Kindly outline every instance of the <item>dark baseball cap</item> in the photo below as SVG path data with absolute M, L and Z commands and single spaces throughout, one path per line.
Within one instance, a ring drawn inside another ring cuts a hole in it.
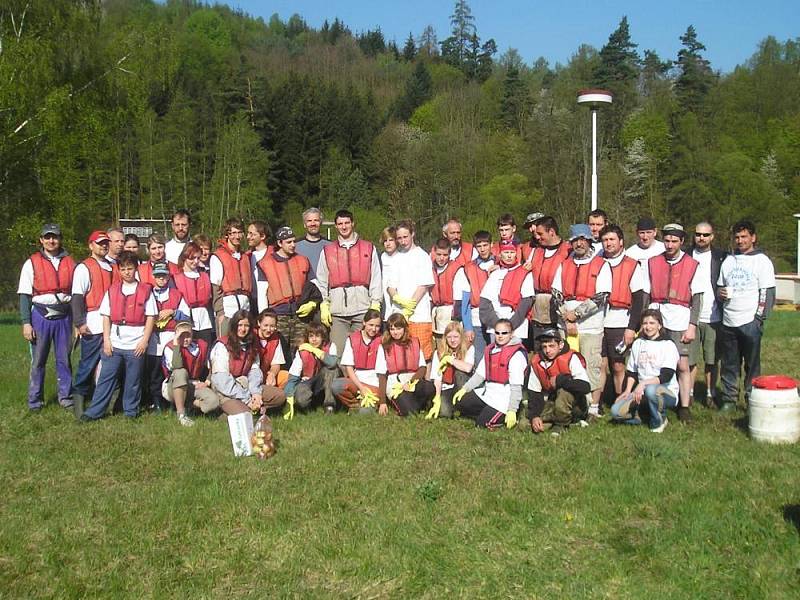
M 638 220 L 636 227 L 636 231 L 656 230 L 656 225 L 655 220 L 650 217 L 643 217 Z
M 40 237 L 44 237 L 47 235 L 55 235 L 60 237 L 62 234 L 59 224 L 49 223 L 42 226 Z

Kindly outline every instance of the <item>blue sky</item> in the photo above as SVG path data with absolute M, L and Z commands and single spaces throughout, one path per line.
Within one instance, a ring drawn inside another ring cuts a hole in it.
M 562 4 L 556 1 L 538 2 L 531 0 L 471 0 L 469 4 L 476 19 L 477 31 L 482 40 L 494 37 L 501 53 L 511 47 L 516 48 L 528 64 L 543 55 L 553 66 L 557 62 L 566 63 L 582 42 L 600 49 L 624 14 L 628 16 L 632 38 L 641 53 L 646 49 L 655 49 L 662 59 L 674 59 L 680 46 L 679 38 L 690 24 L 694 25 L 700 41 L 708 48 L 706 55 L 715 70 L 727 72 L 748 59 L 756 50 L 758 42 L 770 34 L 781 40 L 800 37 L 800 2 L 796 0 L 687 0 L 658 2 L 609 0 L 573 0 Z M 343 0 L 336 2 L 317 0 L 228 0 L 224 3 L 265 19 L 277 12 L 284 21 L 296 11 L 313 27 L 318 28 L 326 18 L 331 22 L 337 16 L 356 32 L 380 26 L 387 40 L 394 38 L 401 47 L 410 32 L 417 38 L 427 24 L 433 25 L 440 41 L 450 35 L 449 15 L 453 12 L 454 0 L 409 0 L 396 2 Z

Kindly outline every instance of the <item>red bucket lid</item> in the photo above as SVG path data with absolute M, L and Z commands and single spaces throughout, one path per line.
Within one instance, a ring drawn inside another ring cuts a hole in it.
M 770 390 L 777 390 L 794 389 L 798 387 L 797 381 L 790 377 L 783 375 L 766 375 L 757 377 L 752 380 L 752 384 L 755 388 Z

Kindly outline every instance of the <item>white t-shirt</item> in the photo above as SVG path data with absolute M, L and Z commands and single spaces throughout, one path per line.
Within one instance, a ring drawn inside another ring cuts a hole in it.
M 282 344 L 278 343 L 272 358 L 270 365 L 284 365 L 286 361 L 283 351 Z M 259 339 L 258 341 L 262 348 L 266 345 L 266 341 Z
M 711 279 L 712 252 L 709 250 L 704 252 L 700 252 L 693 250 L 692 257 L 699 262 L 696 274 L 699 284 L 703 289 L 703 298 L 701 311 L 699 317 L 699 322 L 706 323 L 715 323 L 721 321 L 721 311 L 715 295 Z
M 585 367 L 577 355 L 573 355 L 569 362 L 570 373 L 574 379 L 583 381 L 590 383 Z M 528 389 L 534 392 L 542 392 L 542 385 L 534 370 L 532 368 L 531 371 L 528 382 Z M 549 368 L 553 361 L 544 360 L 542 363 L 545 368 Z
M 662 304 L 651 302 L 649 308 L 657 309 L 661 312 L 663 320 L 663 324 L 665 328 L 673 331 L 686 331 L 690 323 L 691 310 L 691 306 L 685 307 L 677 304 L 667 303 Z M 690 286 L 691 295 L 699 294 L 703 292 L 702 284 L 696 270 Z M 684 256 L 684 252 L 680 251 L 675 259 L 666 261 L 670 264 L 675 264 Z M 648 277 L 645 282 L 645 293 L 650 293 L 651 287 L 648 269 Z
M 190 308 L 193 325 L 193 330 L 197 332 L 214 328 L 209 309 L 204 306 L 202 307 Z M 197 279 L 200 277 L 200 273 L 196 271 L 183 271 L 184 275 L 188 278 L 193 279 Z
M 162 356 L 165 347 L 174 337 L 174 331 L 160 331 L 155 328 L 148 342 L 147 354 L 154 356 Z M 168 288 L 159 292 L 153 289 L 153 295 L 156 300 L 162 302 L 168 300 Z M 185 300 L 182 298 L 176 310 L 188 316 L 190 314 L 190 310 Z
M 442 381 L 442 373 L 439 372 L 439 353 L 438 349 L 434 353 L 430 372 L 432 376 L 433 381 Z M 467 351 L 463 360 L 468 364 L 474 366 L 475 362 L 475 351 L 474 346 L 470 346 Z M 443 390 L 448 390 L 453 388 L 455 384 L 448 384 L 443 382 L 441 388 Z
M 661 254 L 665 251 L 665 247 L 662 241 L 655 239 L 649 248 L 643 248 L 637 244 L 630 246 L 625 252 L 626 255 L 638 261 L 642 268 L 646 269 L 646 264 L 649 258 Z
M 759 290 L 776 287 L 774 267 L 770 259 L 760 250 L 747 254 L 733 254 L 726 257 L 722 264 L 718 284 L 727 288 L 730 299 L 724 302 L 723 309 L 723 325 L 730 327 L 738 327 L 753 321 L 757 312 L 759 303 Z
M 423 249 L 414 245 L 410 250 L 404 252 L 399 250 L 392 255 L 389 281 L 387 286 L 395 289 L 400 296 L 409 299 L 413 296 L 417 288 L 425 285 L 428 289 L 420 299 L 408 322 L 417 323 L 431 323 L 431 309 L 430 288 L 434 283 L 431 258 Z M 402 312 L 402 307 L 391 304 L 389 315 Z
M 387 291 L 391 276 L 393 265 L 393 258 L 398 254 L 396 252 L 390 256 L 387 252 L 383 252 L 380 257 L 382 270 L 382 286 L 384 294 L 384 311 L 383 320 L 386 320 L 392 313 L 391 299 Z
M 268 285 L 265 275 L 261 271 L 257 264 L 267 253 L 268 247 L 263 248 L 265 249 L 253 250 L 250 256 L 252 281 L 253 281 L 255 296 L 258 306 L 258 311 L 268 307 L 266 296 Z
M 633 342 L 626 366 L 627 371 L 636 373 L 639 381 L 659 376 L 661 368 L 667 368 L 676 370 L 680 356 L 677 348 L 673 341 L 667 339 L 663 340 L 650 340 L 640 337 Z M 679 388 L 676 376 L 674 375 L 666 387 L 677 397 L 679 392 Z
M 298 351 L 296 351 L 293 358 L 292 362 L 288 371 L 290 376 L 294 376 L 301 377 L 303 368 L 302 367 L 302 359 Z M 332 356 L 338 355 L 337 349 L 335 343 L 331 343 L 329 348 L 326 353 Z
M 471 293 L 471 287 L 464 268 L 463 267 L 455 274 L 453 286 L 455 300 L 461 300 L 464 293 Z M 470 308 L 471 320 L 472 327 L 480 327 L 479 307 L 474 307 Z M 493 258 L 478 264 L 480 269 L 487 271 L 495 264 Z
M 82 263 L 77 265 L 73 275 L 73 282 L 72 293 L 86 296 L 89 292 L 91 288 L 91 282 L 88 268 Z M 91 334 L 103 334 L 103 319 L 99 307 L 95 310 L 86 312 L 86 325 Z M 102 269 L 111 272 L 113 268 L 105 259 L 97 262 Z
M 134 350 L 144 334 L 145 326 L 116 325 L 112 323 L 111 328 L 110 340 L 113 348 L 128 350 Z M 151 292 L 145 304 L 145 317 L 151 316 L 156 317 L 158 313 L 157 305 L 154 297 Z M 105 317 L 111 317 L 110 300 L 110 293 L 107 291 L 104 296 L 99 309 L 100 314 Z M 121 287 L 123 295 L 128 296 L 136 292 L 138 286 L 138 282 L 126 283 L 123 282 Z
M 387 367 L 386 358 L 383 346 L 382 344 L 377 350 L 375 372 L 379 375 L 387 375 L 386 391 L 389 391 L 394 384 L 398 382 L 405 383 L 413 379 L 415 372 L 395 374 L 387 374 Z M 418 360 L 417 369 L 426 366 L 426 362 L 420 345 L 419 359 Z
M 241 294 L 223 296 L 223 312 L 225 317 L 230 318 L 239 310 L 248 310 L 250 307 L 250 302 L 248 296 Z M 209 260 L 209 275 L 212 285 L 220 286 L 223 279 L 224 273 L 222 262 L 217 256 L 212 254 Z M 235 259 L 239 260 L 241 253 L 235 252 L 231 254 Z
M 59 293 L 51 294 L 33 295 L 33 287 L 34 273 L 31 259 L 29 257 L 24 263 L 21 271 L 17 293 L 31 295 L 33 304 L 48 305 L 67 304 L 71 299 L 71 294 L 65 294 Z M 56 272 L 62 258 L 56 257 L 52 257 L 45 253 L 41 254 L 46 257 L 52 264 Z
M 508 412 L 510 400 L 510 385 L 517 385 L 522 386 L 524 383 L 525 374 L 527 367 L 527 357 L 524 351 L 514 353 L 508 364 L 509 376 L 509 380 L 507 384 L 485 381 L 484 386 L 473 391 L 488 405 L 498 411 L 504 413 Z M 485 365 L 486 360 L 481 360 L 476 369 L 476 373 L 485 378 L 486 374 Z M 492 354 L 495 354 L 501 351 L 501 347 L 494 347 Z
M 181 242 L 174 238 L 171 238 L 165 245 L 165 259 L 169 262 L 177 265 L 179 257 L 188 241 Z
M 377 387 L 379 384 L 377 374 L 375 369 L 354 369 L 357 378 L 361 383 Z M 354 368 L 355 365 L 354 356 L 352 345 L 349 336 L 345 342 L 344 348 L 339 363 L 341 367 L 349 366 Z
M 598 334 L 603 333 L 605 316 L 604 311 L 600 310 L 589 316 L 579 320 L 576 323 L 578 329 L 578 333 L 591 334 Z M 600 271 L 596 280 L 595 289 L 595 294 L 604 293 L 610 293 L 612 286 L 612 277 L 609 264 L 605 262 Z M 562 277 L 562 269 L 564 262 L 557 269 L 552 285 L 552 289 L 563 292 Z M 565 300 L 564 307 L 568 310 L 572 311 L 584 302 L 581 300 Z M 579 259 L 572 257 L 565 260 L 572 260 L 578 265 L 585 265 L 595 258 L 595 254 L 587 258 Z
M 607 305 L 604 323 L 604 328 L 627 328 L 630 318 L 630 310 L 621 308 L 614 308 L 609 305 Z M 645 286 L 645 281 L 641 267 L 637 264 L 630 282 L 630 286 L 631 294 L 643 290 Z M 618 257 L 612 258 L 605 258 L 610 267 L 615 267 L 619 265 L 623 258 L 625 258 L 625 254 L 621 253 Z M 612 274 L 612 282 L 613 280 L 613 272 Z
M 487 299 L 491 302 L 498 318 L 503 318 L 510 319 L 514 312 L 510 306 L 502 305 L 499 300 L 499 296 L 502 286 L 503 281 L 508 273 L 514 269 L 501 268 L 492 272 L 482 290 L 480 297 Z M 532 298 L 534 294 L 533 278 L 530 271 L 523 280 L 521 288 L 521 298 Z M 528 334 L 528 322 L 526 318 L 513 333 L 513 336 L 522 339 L 526 339 Z M 484 330 L 489 333 L 494 333 L 494 328 L 485 328 Z M 515 268 L 523 268 L 519 266 Z

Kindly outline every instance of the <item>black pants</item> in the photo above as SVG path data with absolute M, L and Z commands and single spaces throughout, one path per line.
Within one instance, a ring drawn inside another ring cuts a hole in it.
M 405 416 L 416 413 L 424 409 L 433 398 L 435 394 L 435 388 L 432 382 L 428 380 L 419 380 L 415 388 L 414 392 L 403 391 L 400 395 L 391 401 L 397 413 L 401 416 Z
M 153 405 L 155 409 L 159 410 L 167 406 L 161 392 L 164 379 L 163 371 L 161 366 L 163 357 L 146 354 L 144 368 L 142 371 L 143 406 Z
M 738 399 L 739 385 L 742 363 L 744 363 L 744 374 L 745 397 L 748 398 L 752 387 L 752 379 L 760 375 L 760 355 L 762 331 L 762 325 L 757 319 L 738 327 L 723 326 L 719 333 L 718 341 L 721 352 L 721 362 L 720 375 L 723 391 L 723 401 L 736 403 Z
M 487 404 L 473 391 L 464 395 L 460 402 L 456 403 L 455 410 L 460 412 L 462 416 L 473 419 L 477 427 L 484 427 L 493 430 L 503 426 L 505 422 L 505 414 L 493 408 Z

